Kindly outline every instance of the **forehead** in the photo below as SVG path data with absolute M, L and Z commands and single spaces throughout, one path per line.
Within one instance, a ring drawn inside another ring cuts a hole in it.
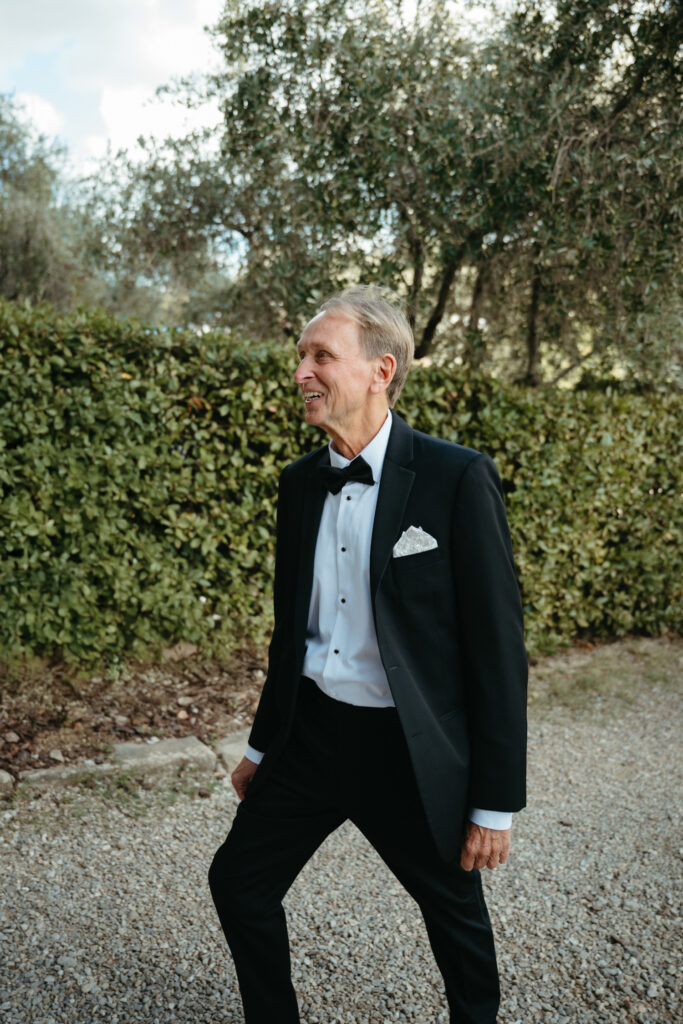
M 360 352 L 359 328 L 357 323 L 349 317 L 322 312 L 316 315 L 306 326 L 297 345 L 299 353 L 324 347 L 338 354 L 356 355 Z

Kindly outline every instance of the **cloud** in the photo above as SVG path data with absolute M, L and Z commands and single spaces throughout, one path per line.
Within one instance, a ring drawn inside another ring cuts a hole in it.
M 65 118 L 50 101 L 39 95 L 34 93 L 21 92 L 16 95 L 16 99 L 22 107 L 28 121 L 37 128 L 39 132 L 51 136 L 59 135 L 63 130 Z
M 225 0 L 59 0 L 0 0 L 0 90 L 36 97 L 43 107 L 33 106 L 48 132 L 48 123 L 66 140 L 76 164 L 106 148 L 108 138 L 114 148 L 131 145 L 140 134 L 177 134 L 187 122 L 187 113 L 169 103 L 148 105 L 157 87 L 193 71 L 206 69 L 219 60 L 203 27 L 217 23 Z M 51 121 L 45 103 L 52 107 Z
M 138 135 L 178 135 L 188 128 L 218 121 L 218 111 L 189 113 L 169 100 L 163 104 L 152 101 L 157 87 L 194 71 L 207 69 L 221 61 L 203 27 L 218 22 L 225 0 L 58 0 L 0 0 L 0 91 L 30 96 L 36 122 L 46 134 L 58 133 L 68 145 L 75 169 L 82 169 L 89 160 L 106 152 L 108 142 L 113 149 L 134 146 Z M 475 17 L 477 5 L 465 0 L 448 0 L 449 6 L 461 9 L 464 24 Z M 404 0 L 406 15 L 414 13 L 417 0 Z
M 47 53 L 59 48 L 63 51 L 63 73 L 74 81 L 89 85 L 94 81 L 122 82 L 130 79 L 132 73 L 157 86 L 175 74 L 187 72 L 206 59 L 212 49 L 202 26 L 218 21 L 224 0 L 63 0 L 58 4 L 51 0 L 0 0 L 0 22 L 4 26 L 0 38 L 0 63 L 5 70 L 17 68 L 28 53 Z
M 159 138 L 182 135 L 195 128 L 216 123 L 219 113 L 217 107 L 200 111 L 189 111 L 183 107 L 175 104 L 169 99 L 162 101 L 156 98 L 153 90 L 141 84 L 121 87 L 107 87 L 102 92 L 99 111 L 106 127 L 105 133 L 100 136 L 91 136 L 88 144 L 92 155 L 104 153 L 108 141 L 114 151 L 120 148 L 135 149 L 138 136 L 155 136 Z

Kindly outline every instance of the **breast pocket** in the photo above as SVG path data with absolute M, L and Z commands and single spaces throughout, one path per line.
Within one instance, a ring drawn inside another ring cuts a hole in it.
M 428 603 L 431 607 L 439 600 L 439 596 L 448 585 L 448 564 L 443 552 L 440 548 L 392 559 L 392 576 L 397 595 L 403 601 L 412 606 L 416 602 L 421 604 Z
M 401 572 L 414 570 L 420 568 L 434 565 L 436 567 L 440 563 L 444 561 L 444 552 L 438 548 L 429 550 L 410 555 L 398 557 L 392 556 L 392 562 L 397 572 Z
M 391 559 L 392 566 L 393 597 L 397 607 L 403 609 L 412 622 L 420 621 L 423 629 L 437 627 L 449 631 L 454 628 L 452 571 L 449 559 L 443 549 L 433 549 L 425 552 Z

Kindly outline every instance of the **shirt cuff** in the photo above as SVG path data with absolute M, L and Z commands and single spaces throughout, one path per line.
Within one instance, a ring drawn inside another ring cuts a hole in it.
M 505 812 L 488 810 L 484 810 L 477 808 L 471 808 L 469 812 L 469 818 L 473 823 L 483 827 L 499 831 L 507 830 L 511 828 L 512 820 L 512 812 Z
M 247 743 L 245 755 L 248 759 L 256 764 L 260 764 L 264 756 L 264 752 L 260 752 Z

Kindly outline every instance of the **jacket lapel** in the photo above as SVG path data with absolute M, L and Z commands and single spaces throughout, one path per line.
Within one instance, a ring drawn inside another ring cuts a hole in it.
M 319 459 L 311 460 L 304 486 L 300 527 L 301 531 L 299 549 L 301 556 L 297 567 L 299 575 L 295 585 L 296 597 L 295 606 L 294 633 L 296 637 L 305 638 L 312 587 L 314 560 L 317 538 L 326 492 L 317 479 L 315 470 L 318 465 L 330 465 L 329 451 L 326 446 L 322 451 Z
M 370 588 L 373 601 L 400 530 L 407 501 L 414 482 L 415 472 L 405 467 L 412 461 L 413 453 L 412 429 L 392 411 L 392 427 L 383 466 L 372 536 L 370 559 Z

